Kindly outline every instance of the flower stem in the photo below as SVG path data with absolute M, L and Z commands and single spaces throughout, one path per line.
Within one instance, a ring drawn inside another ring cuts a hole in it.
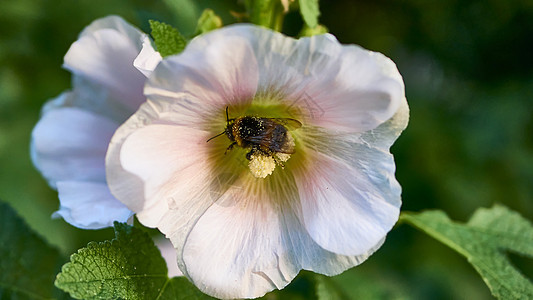
M 249 0 L 244 2 L 247 9 L 252 23 L 272 29 L 276 31 L 282 31 L 283 21 L 285 14 L 282 4 L 280 0 Z

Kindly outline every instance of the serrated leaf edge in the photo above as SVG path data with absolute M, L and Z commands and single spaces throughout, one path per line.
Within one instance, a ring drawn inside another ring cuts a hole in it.
M 496 281 L 512 293 L 515 298 L 519 299 L 523 294 L 515 291 L 510 287 L 508 286 L 507 282 L 500 280 L 491 269 L 482 262 L 471 258 L 468 254 L 467 250 L 444 235 L 439 233 L 438 231 L 421 226 L 422 223 L 417 220 L 414 216 L 429 212 L 440 215 L 438 216 L 443 218 L 439 219 L 439 223 L 443 225 L 442 220 L 446 220 L 456 226 L 466 226 L 469 224 L 457 222 L 449 218 L 447 214 L 439 210 L 429 210 L 418 213 L 410 212 L 402 212 L 400 218 L 400 222 L 405 223 L 409 223 L 421 230 L 427 233 L 438 241 L 443 243 L 463 256 L 478 273 L 494 296 L 496 296 L 494 293 L 493 286 L 490 284 L 485 276 L 486 273 L 481 273 L 478 266 L 472 262 L 474 261 L 478 264 L 486 266 L 484 269 L 489 273 L 487 277 L 490 276 L 492 280 Z M 468 230 L 476 231 L 474 226 L 465 228 Z M 496 205 L 492 208 L 505 208 L 504 206 Z M 501 253 L 501 249 L 497 249 L 503 256 L 506 253 Z M 478 231 L 479 232 L 486 233 L 486 231 Z M 509 209 L 508 212 L 512 212 Z

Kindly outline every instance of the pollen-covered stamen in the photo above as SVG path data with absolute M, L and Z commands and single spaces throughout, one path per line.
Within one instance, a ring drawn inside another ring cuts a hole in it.
M 276 159 L 280 162 L 285 162 L 289 159 L 291 155 L 287 153 L 276 153 L 275 156 L 276 154 Z
M 271 175 L 274 170 L 276 166 L 276 162 L 272 156 L 265 155 L 261 153 L 255 153 L 250 156 L 249 167 L 252 174 L 257 178 L 265 178 L 269 175 Z

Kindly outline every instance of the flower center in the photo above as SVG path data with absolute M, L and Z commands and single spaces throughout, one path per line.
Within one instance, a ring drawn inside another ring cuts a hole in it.
M 238 152 L 240 157 L 244 156 L 248 160 L 247 166 L 252 175 L 256 178 L 265 178 L 273 173 L 277 165 L 284 169 L 284 163 L 288 161 L 291 156 L 296 150 L 296 144 L 291 132 L 301 127 L 300 121 L 289 117 L 291 112 L 282 113 L 284 108 L 269 106 L 264 107 L 258 106 L 252 106 L 247 108 L 237 107 L 226 107 L 226 126 L 223 132 L 208 140 L 210 140 L 220 135 L 225 135 L 231 143 L 227 144 L 225 152 L 227 159 L 229 154 L 235 158 L 234 152 Z M 236 113 L 241 116 L 235 117 Z

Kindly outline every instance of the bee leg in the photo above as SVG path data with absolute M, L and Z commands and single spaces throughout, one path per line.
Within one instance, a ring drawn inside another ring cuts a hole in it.
M 253 148 L 246 154 L 246 158 L 249 160 L 251 160 L 251 156 L 259 152 L 261 153 L 262 151 L 259 149 L 255 147 L 251 147 Z
M 234 146 L 235 145 L 238 143 L 234 142 L 233 143 L 229 145 L 225 151 L 224 155 L 226 155 L 228 151 L 232 150 L 232 149 Z
M 251 156 L 255 154 L 256 153 L 256 149 L 254 148 L 252 148 L 246 155 L 246 159 L 249 160 L 251 160 Z
M 276 164 L 282 168 L 283 170 L 284 168 L 284 163 L 280 160 L 274 155 L 272 156 Z

